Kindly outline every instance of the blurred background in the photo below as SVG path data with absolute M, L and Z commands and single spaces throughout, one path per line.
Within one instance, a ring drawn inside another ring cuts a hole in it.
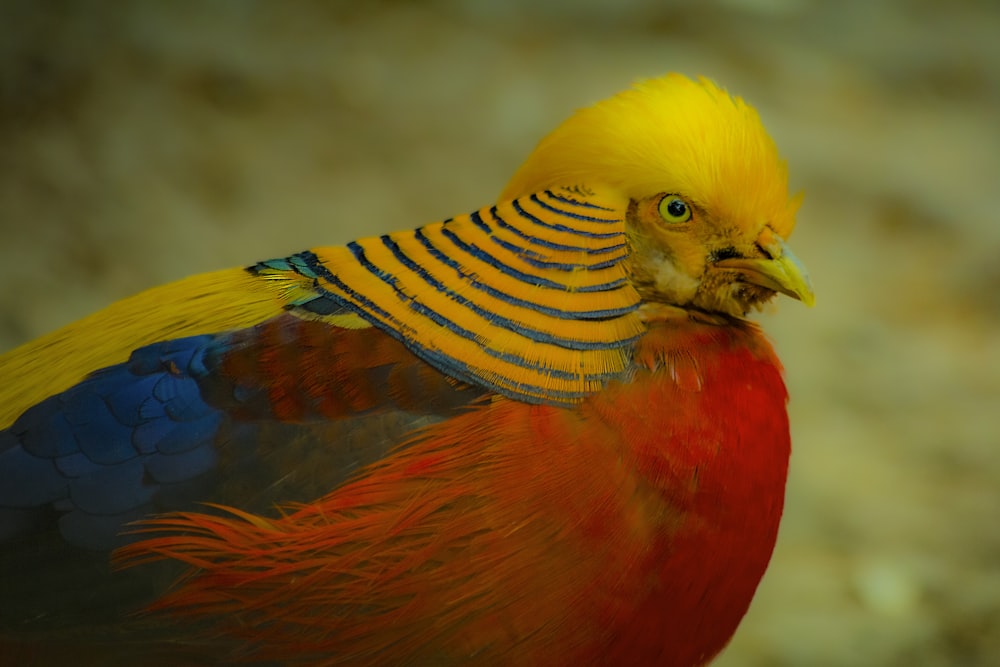
M 785 519 L 775 557 L 750 613 L 719 666 L 994 665 L 1000 664 L 1000 120 L 1000 5 L 994 0 L 721 0 L 697 2 L 564 0 L 339 2 L 0 0 L 0 350 L 6 350 L 138 290 L 200 271 L 237 265 L 438 219 L 489 204 L 536 142 L 574 109 L 612 94 L 638 79 L 673 71 L 710 76 L 755 105 L 790 163 L 793 188 L 807 192 L 792 245 L 813 276 L 819 303 L 812 311 L 788 300 L 761 317 L 787 368 L 795 446 Z

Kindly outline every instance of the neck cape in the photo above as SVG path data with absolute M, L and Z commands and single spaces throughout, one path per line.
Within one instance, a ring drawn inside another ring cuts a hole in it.
M 331 316 L 332 321 L 351 313 L 400 340 L 415 354 L 448 376 L 528 402 L 571 406 L 624 372 L 631 360 L 632 345 L 645 330 L 637 312 L 640 298 L 627 279 L 625 261 L 629 252 L 625 235 L 626 202 L 579 190 L 559 189 L 531 195 L 413 230 L 357 240 L 342 247 L 322 248 L 250 267 L 251 272 L 268 279 L 288 280 L 295 312 L 301 316 Z

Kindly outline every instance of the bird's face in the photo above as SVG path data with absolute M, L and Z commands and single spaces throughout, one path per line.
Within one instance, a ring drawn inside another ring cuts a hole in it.
M 753 108 L 704 79 L 696 81 L 674 74 L 645 82 L 592 107 L 582 109 L 543 140 L 508 185 L 502 197 L 511 199 L 549 187 L 577 186 L 604 193 L 627 206 L 626 231 L 631 251 L 629 270 L 633 285 L 647 303 L 671 305 L 703 312 L 742 316 L 780 292 L 811 304 L 814 297 L 806 272 L 784 242 L 793 229 L 798 197 L 789 197 L 786 167 Z
M 630 269 L 633 284 L 646 302 L 662 303 L 714 313 L 742 316 L 780 292 L 812 305 L 813 294 L 806 272 L 781 237 L 768 225 L 749 226 L 729 222 L 710 206 L 682 193 L 662 192 L 651 196 L 630 201 L 627 214 L 627 228 L 632 251 Z

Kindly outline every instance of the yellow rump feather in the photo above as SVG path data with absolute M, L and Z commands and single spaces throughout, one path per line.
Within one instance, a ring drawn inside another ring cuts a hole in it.
M 93 314 L 12 350 L 0 356 L 0 377 L 8 379 L 0 388 L 0 429 L 8 427 L 27 408 L 50 396 L 70 388 L 94 370 L 125 361 L 136 348 L 162 340 L 222 331 L 250 326 L 281 313 L 291 286 L 288 281 L 262 280 L 243 269 L 235 268 L 197 275 L 145 291 L 117 302 Z M 32 378 L 29 383 L 17 378 Z

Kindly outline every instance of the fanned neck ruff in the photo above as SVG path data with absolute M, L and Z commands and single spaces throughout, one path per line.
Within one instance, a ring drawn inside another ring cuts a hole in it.
M 339 248 L 325 248 L 280 260 L 284 266 L 312 280 L 312 289 L 338 310 L 346 308 L 400 340 L 421 358 L 449 376 L 531 403 L 573 405 L 623 373 L 631 361 L 632 346 L 645 330 L 638 314 L 640 299 L 628 279 L 625 262 L 629 252 L 625 235 L 626 201 L 580 189 L 553 189 L 416 229 L 359 240 Z

